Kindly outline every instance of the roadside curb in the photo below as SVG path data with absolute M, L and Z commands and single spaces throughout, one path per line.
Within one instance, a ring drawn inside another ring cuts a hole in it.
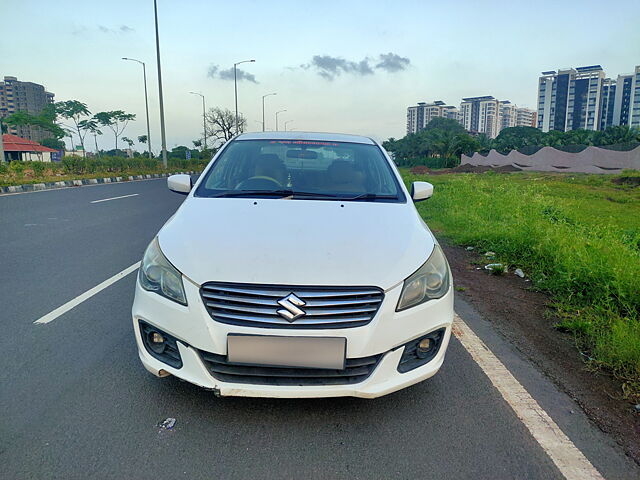
M 179 172 L 156 174 L 139 175 L 122 177 L 121 176 L 86 179 L 81 179 L 52 182 L 19 185 L 0 187 L 0 194 L 11 193 L 20 193 L 56 189 L 88 185 L 125 182 L 161 178 L 176 174 L 196 174 L 199 172 L 193 171 Z

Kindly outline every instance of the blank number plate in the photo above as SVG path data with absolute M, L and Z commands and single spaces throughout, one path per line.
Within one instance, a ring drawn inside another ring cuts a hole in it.
M 346 352 L 346 338 L 326 337 L 298 337 L 276 336 L 232 335 L 227 336 L 228 362 L 264 366 L 307 367 L 312 368 L 344 369 Z

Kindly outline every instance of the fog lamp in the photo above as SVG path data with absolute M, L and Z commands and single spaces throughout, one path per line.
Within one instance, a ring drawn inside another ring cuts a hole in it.
M 164 352 L 166 344 L 163 335 L 158 332 L 153 331 L 149 333 L 148 337 L 149 341 L 149 348 L 156 353 L 160 354 Z
M 424 358 L 430 355 L 432 349 L 435 343 L 431 338 L 424 338 L 419 342 L 417 346 L 416 353 L 419 358 Z

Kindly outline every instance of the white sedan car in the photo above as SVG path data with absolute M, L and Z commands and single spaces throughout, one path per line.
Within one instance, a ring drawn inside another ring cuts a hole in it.
M 224 396 L 281 397 L 378 397 L 430 378 L 441 368 L 450 336 L 453 317 L 452 281 L 449 266 L 440 247 L 412 203 L 430 197 L 434 188 L 427 182 L 415 182 L 408 193 L 392 161 L 379 144 L 367 137 L 324 133 L 268 132 L 243 134 L 225 144 L 193 185 L 188 175 L 174 175 L 167 180 L 170 189 L 187 195 L 185 201 L 159 232 L 145 252 L 138 277 L 132 315 L 139 356 L 146 369 L 158 376 L 174 375 Z

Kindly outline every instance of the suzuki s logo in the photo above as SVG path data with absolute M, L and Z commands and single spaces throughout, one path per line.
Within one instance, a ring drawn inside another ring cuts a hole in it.
M 277 310 L 277 314 L 278 314 L 284 318 L 289 322 L 292 322 L 306 314 L 307 313 L 298 307 L 305 306 L 305 302 L 297 297 L 294 293 L 290 293 L 289 295 L 277 301 L 280 306 L 284 307 L 284 309 Z

